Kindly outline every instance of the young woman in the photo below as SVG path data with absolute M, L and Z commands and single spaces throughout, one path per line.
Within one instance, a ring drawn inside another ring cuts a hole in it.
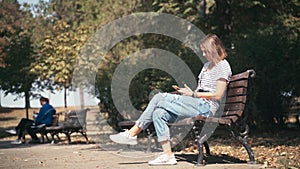
M 178 95 L 166 93 L 158 93 L 152 98 L 147 107 L 135 124 L 130 130 L 126 130 L 117 134 L 110 135 L 110 139 L 116 143 L 133 145 L 137 144 L 137 136 L 142 130 L 146 129 L 151 122 L 154 124 L 158 139 L 162 146 L 163 152 L 161 155 L 154 160 L 148 162 L 149 165 L 171 165 L 178 164 L 173 153 L 172 153 L 170 141 L 170 134 L 168 126 L 168 122 L 173 122 L 178 118 L 182 118 L 193 117 L 198 115 L 207 116 L 205 117 L 213 116 L 218 109 L 220 101 L 223 96 L 232 73 L 230 65 L 226 60 L 227 54 L 221 41 L 215 34 L 209 34 L 201 41 L 200 46 L 204 57 L 209 61 L 205 63 L 198 77 L 199 79 L 197 88 L 193 91 L 186 85 L 182 88 L 175 86 L 172 87 L 182 95 Z

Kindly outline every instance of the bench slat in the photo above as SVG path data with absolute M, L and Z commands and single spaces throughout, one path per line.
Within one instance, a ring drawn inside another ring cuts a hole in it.
M 243 103 L 232 103 L 228 104 L 225 104 L 224 111 L 231 111 L 240 110 L 244 110 L 245 104 Z
M 132 126 L 136 123 L 133 121 L 122 121 L 118 123 L 118 126 Z
M 243 96 L 239 96 L 227 97 L 226 102 L 227 104 L 232 103 L 246 103 L 246 95 L 241 95 Z
M 228 86 L 228 89 L 239 87 L 245 87 L 245 89 L 248 85 L 248 80 L 246 79 L 242 79 L 244 80 L 233 81 L 235 82 L 230 82 Z
M 229 117 L 228 116 L 220 118 L 222 119 L 221 122 L 221 124 L 229 124 L 233 123 L 237 121 L 239 117 L 235 116 L 231 116 Z
M 243 113 L 243 111 L 241 110 L 236 110 L 234 111 L 224 111 L 222 117 L 232 118 L 235 117 L 241 117 Z
M 247 93 L 247 88 L 241 87 L 243 88 L 235 88 L 229 89 L 227 93 L 227 97 L 233 96 L 246 95 Z
M 234 75 L 230 78 L 231 83 L 232 82 L 242 79 L 248 79 L 249 77 L 249 72 L 247 71 L 245 72 L 244 72 Z
M 197 116 L 196 115 L 195 120 L 209 122 L 223 124 L 230 124 L 231 122 L 231 118 L 223 118 L 211 117 Z

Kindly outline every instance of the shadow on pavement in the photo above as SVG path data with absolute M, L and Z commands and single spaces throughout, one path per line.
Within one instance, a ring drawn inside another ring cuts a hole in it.
M 22 148 L 26 148 L 36 146 L 42 146 L 47 144 L 50 145 L 57 146 L 74 145 L 79 145 L 96 144 L 92 141 L 88 143 L 87 143 L 84 141 L 76 141 L 72 142 L 69 144 L 68 145 L 67 140 L 63 140 L 60 142 L 52 144 L 50 142 L 40 143 L 29 143 L 30 140 L 27 140 L 27 142 L 22 144 L 12 144 L 10 143 L 14 140 L 1 140 L 0 143 L 0 149 L 7 149 Z
M 42 144 L 36 143 L 32 143 L 16 144 L 12 144 L 10 143 L 14 140 L 1 140 L 0 143 L 0 149 L 7 149 L 22 148 L 26 148 L 35 146 L 44 145 Z
M 243 163 L 247 163 L 246 161 L 238 159 L 238 158 L 233 157 L 226 155 L 219 155 L 221 156 L 214 155 L 210 155 L 205 157 L 206 164 L 232 164 Z M 195 164 L 197 163 L 197 159 L 198 155 L 196 154 L 179 154 L 181 155 L 176 155 L 176 158 L 178 162 L 183 161 L 189 162 L 190 163 Z

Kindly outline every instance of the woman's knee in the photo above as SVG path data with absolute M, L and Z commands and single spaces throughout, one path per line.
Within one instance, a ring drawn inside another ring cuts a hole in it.
M 155 121 L 159 121 L 164 118 L 165 114 L 165 110 L 159 108 L 157 109 L 153 112 L 152 120 Z
M 158 93 L 154 95 L 152 99 L 152 101 L 158 102 L 164 99 L 164 98 L 166 94 L 167 93 Z

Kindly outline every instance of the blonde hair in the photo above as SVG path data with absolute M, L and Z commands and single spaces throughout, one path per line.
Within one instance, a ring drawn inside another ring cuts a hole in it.
M 227 57 L 227 53 L 226 52 L 223 44 L 219 38 L 214 34 L 208 34 L 202 41 L 201 39 L 200 46 L 201 48 L 205 54 L 207 59 L 212 61 L 215 64 L 219 62 L 219 61 L 224 59 Z

